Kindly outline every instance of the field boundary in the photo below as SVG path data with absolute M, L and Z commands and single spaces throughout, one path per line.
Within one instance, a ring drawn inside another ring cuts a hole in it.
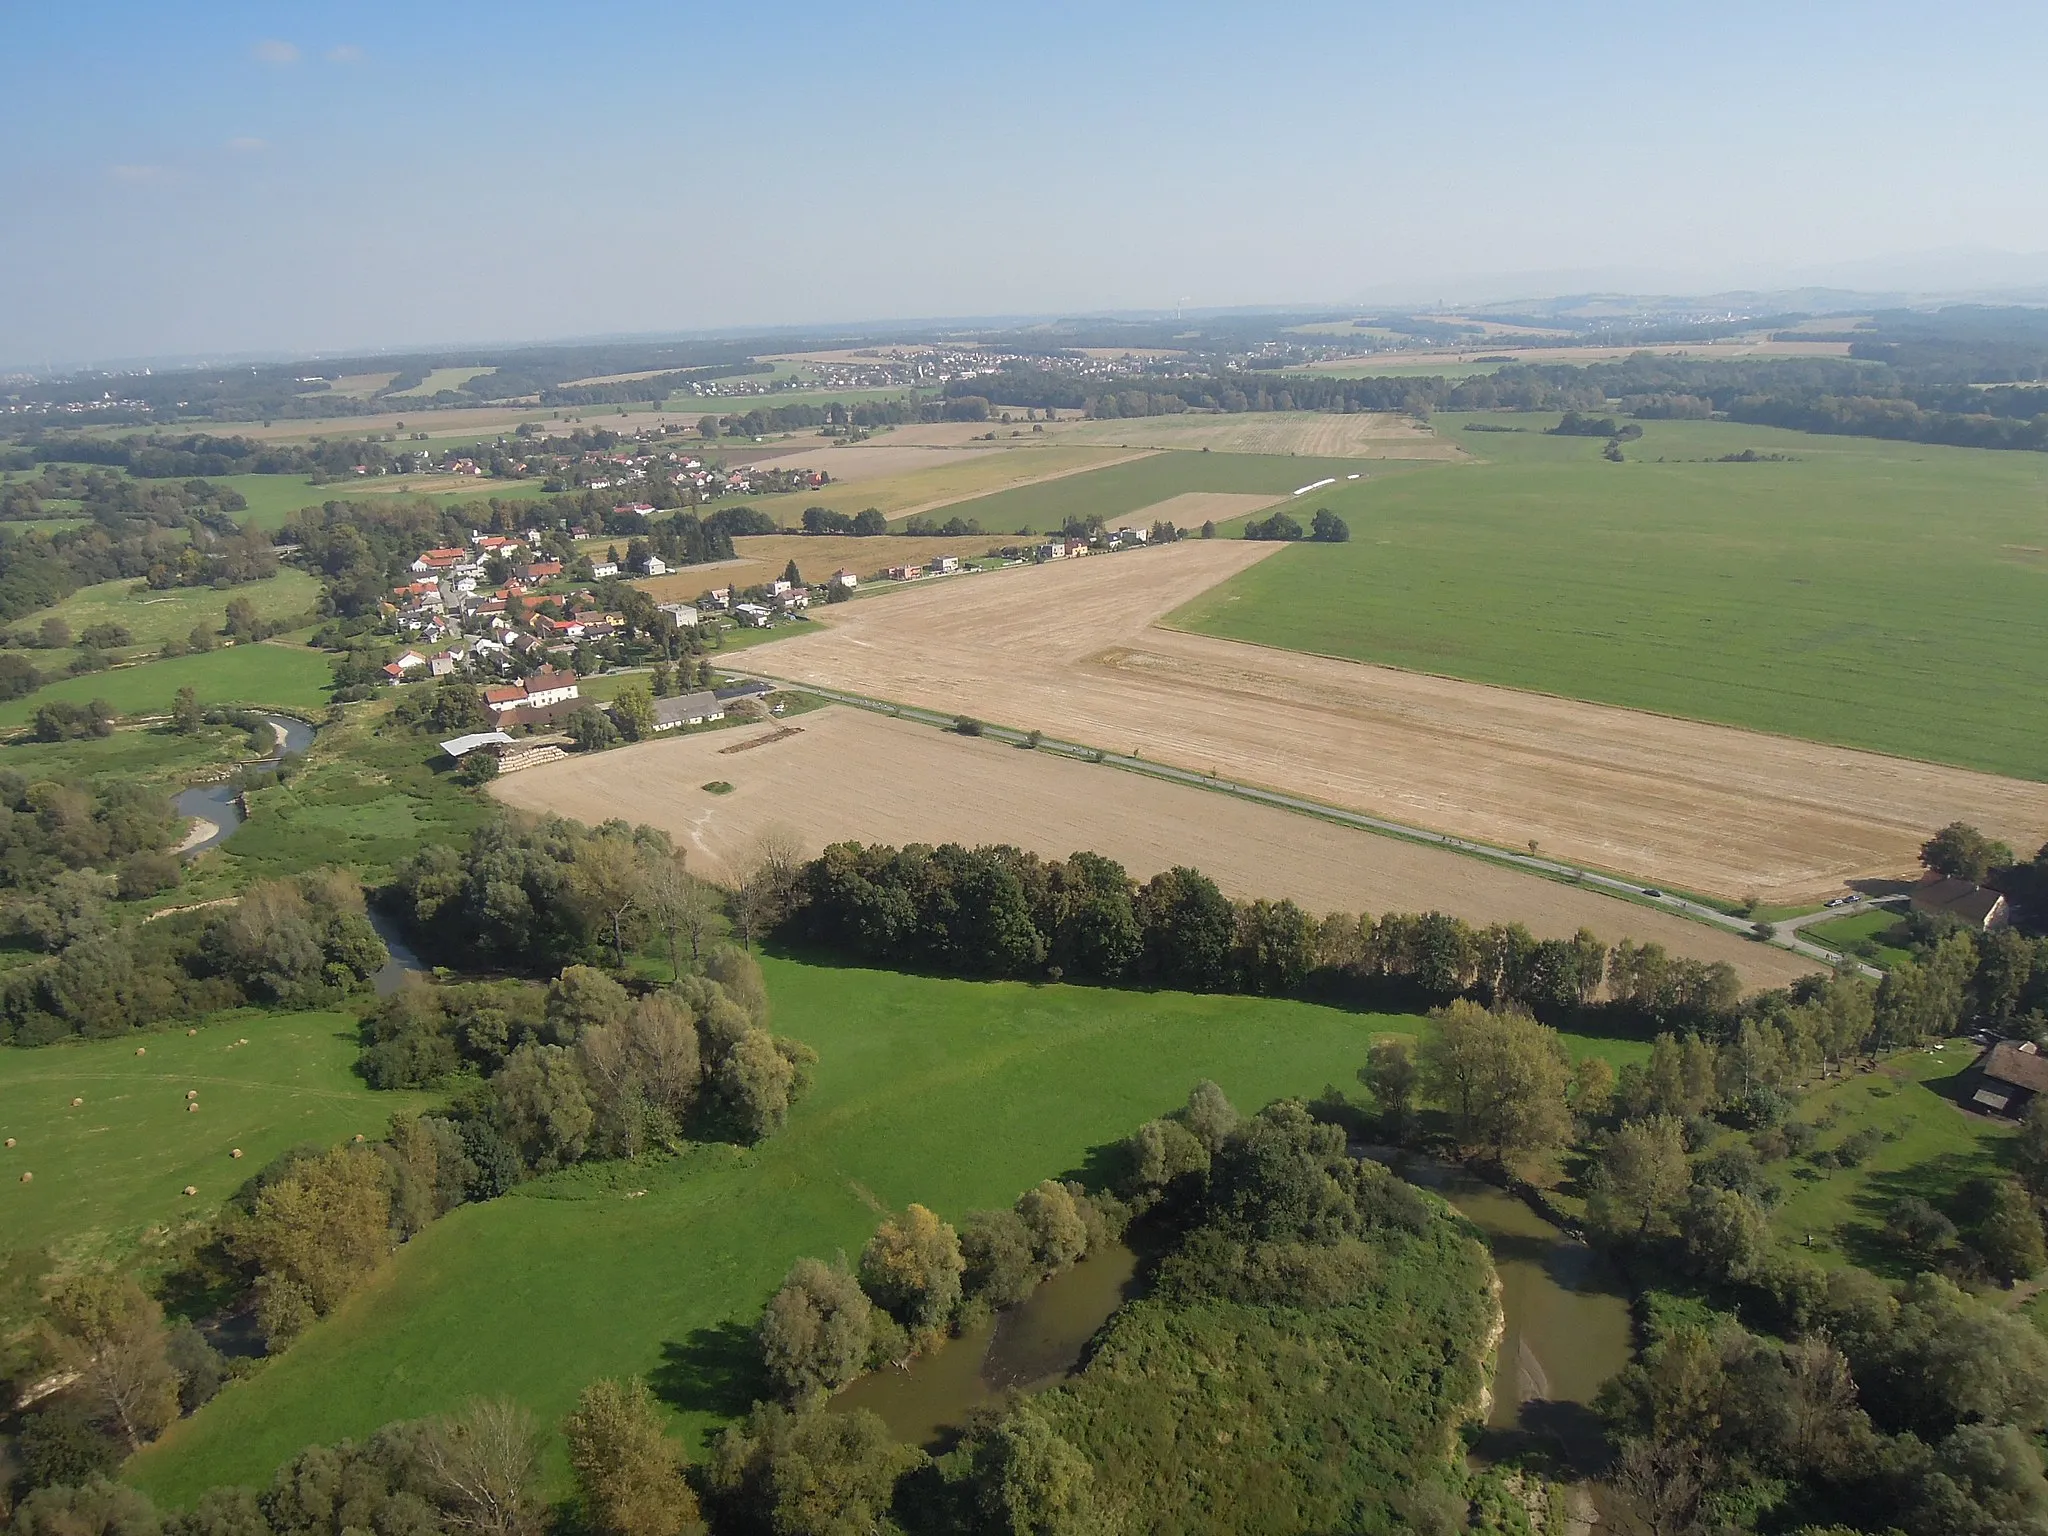
M 1667 893 L 1651 898 L 1648 881 L 1527 854 L 1275 790 L 1002 725 L 976 721 L 981 735 L 998 741 L 1210 791 L 1367 832 L 1440 849 L 1683 918 L 1779 948 L 1832 968 L 1846 963 L 1868 979 L 1879 979 L 1883 971 L 1801 936 L 1796 928 L 1781 928 L 1768 938 L 1759 937 L 1755 920 L 1728 913 L 1701 900 Z M 960 716 L 807 683 L 789 681 L 763 672 L 732 668 L 736 675 L 754 676 L 791 691 L 941 729 L 953 728 Z
M 981 490 L 919 504 L 889 515 L 888 521 L 892 524 L 931 512 L 990 496 L 1042 485 L 1077 475 L 1093 473 L 1176 450 L 1149 448 L 1133 451 L 1097 463 L 1074 466 L 1016 482 L 993 491 Z M 859 485 L 858 481 L 845 482 L 850 487 Z

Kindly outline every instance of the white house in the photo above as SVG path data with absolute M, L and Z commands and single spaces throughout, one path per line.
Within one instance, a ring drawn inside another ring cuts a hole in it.
M 673 626 L 693 628 L 698 625 L 700 616 L 699 611 L 694 604 L 683 603 L 658 604 L 658 611 L 668 616 Z
M 756 627 L 767 627 L 772 619 L 771 611 L 764 606 L 750 603 L 739 603 L 735 611 L 741 622 Z
M 667 730 L 686 725 L 698 725 L 723 718 L 723 708 L 708 689 L 676 697 L 654 700 L 654 712 L 657 731 Z
M 575 699 L 580 696 L 578 679 L 575 673 L 545 667 L 532 675 L 527 681 L 523 703 L 528 706 L 541 707 Z
M 611 561 L 599 561 L 592 564 L 592 574 L 594 578 L 603 578 L 617 576 L 620 568 L 617 562 Z

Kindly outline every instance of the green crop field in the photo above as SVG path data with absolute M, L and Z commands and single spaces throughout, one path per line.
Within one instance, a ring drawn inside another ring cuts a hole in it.
M 249 507 L 240 516 L 244 525 L 271 531 L 281 526 L 294 511 L 333 500 L 362 499 L 401 494 L 427 494 L 440 501 L 450 501 L 538 497 L 543 493 L 541 480 L 475 480 L 458 489 L 416 490 L 420 485 L 442 487 L 449 477 L 437 474 L 379 477 L 314 484 L 309 477 L 293 475 L 245 474 L 215 477 L 212 483 L 230 487 L 242 494 Z M 455 434 L 451 441 L 475 441 L 477 432 Z
M 771 959 L 765 963 L 779 1029 L 820 1051 L 815 1086 L 782 1134 L 753 1152 L 712 1146 L 675 1162 L 589 1168 L 539 1181 L 498 1202 L 460 1209 L 407 1246 L 379 1279 L 252 1380 L 235 1386 L 131 1465 L 131 1475 L 155 1495 L 181 1503 L 215 1482 L 259 1482 L 302 1445 L 363 1432 L 387 1420 L 447 1408 L 478 1392 L 510 1393 L 552 1423 L 596 1375 L 647 1372 L 695 1436 L 746 1405 L 742 1342 L 735 1342 L 796 1256 L 858 1251 L 882 1209 L 920 1200 L 953 1219 L 973 1207 L 1007 1203 L 1036 1179 L 1080 1168 L 1094 1149 L 1180 1102 L 1196 1079 L 1212 1075 L 1242 1107 L 1351 1080 L 1377 1028 L 1414 1022 L 1283 1001 L 937 980 Z
M 118 715 L 167 714 L 179 688 L 191 685 L 202 705 L 248 705 L 310 710 L 323 706 L 333 677 L 328 660 L 321 652 L 268 642 L 235 646 L 213 652 L 152 661 L 56 681 L 26 697 L 0 705 L 0 729 L 26 724 L 42 704 L 58 700 L 81 704 L 94 699 L 105 699 Z
M 404 390 L 390 392 L 385 398 L 395 400 L 414 398 L 429 398 L 444 390 L 460 390 L 472 380 L 497 372 L 496 366 L 434 367 L 421 383 Z
M 1705 720 L 2035 779 L 2048 778 L 2048 698 L 2034 681 L 2048 672 L 2048 629 L 2038 621 L 2048 594 L 2048 456 L 1816 436 L 1721 423 L 1649 422 L 1620 465 L 1601 458 L 1602 440 L 1543 436 L 1554 416 L 1437 416 L 1434 426 L 1488 462 L 1428 467 L 1302 498 L 1299 517 L 1327 505 L 1351 524 L 1350 544 L 1289 548 L 1183 607 L 1170 622 L 1205 633 Z M 1745 449 L 1791 455 L 1795 462 L 1707 462 Z M 1522 432 L 1460 432 L 1471 421 L 1522 427 Z
M 1283 494 L 1325 478 L 1343 478 L 1364 468 L 1358 460 L 1171 450 L 1105 468 L 991 494 L 949 506 L 936 515 L 940 520 L 956 516 L 977 521 L 991 533 L 1057 531 L 1068 517 L 1098 516 L 1108 521 L 1128 516 L 1174 496 L 1191 492 Z M 1375 477 L 1411 467 L 1374 461 L 1368 471 Z
M 0 1227 L 9 1250 L 52 1248 L 63 1266 L 123 1257 L 144 1246 L 162 1248 L 179 1229 L 212 1213 L 247 1178 L 278 1154 L 304 1141 L 334 1144 L 354 1134 L 377 1135 L 393 1113 L 432 1103 L 431 1095 L 371 1092 L 351 1071 L 357 1052 L 354 1017 L 336 1013 L 277 1013 L 243 1010 L 210 1018 L 192 1037 L 184 1030 L 30 1048 L 0 1048 L 0 1128 L 17 1143 L 0 1154 Z
M 75 638 L 94 623 L 119 623 L 131 632 L 135 645 L 153 650 L 170 638 L 184 639 L 196 625 L 217 633 L 222 628 L 227 603 L 245 597 L 263 619 L 295 617 L 315 609 L 322 583 L 310 573 L 286 566 L 271 578 L 226 589 L 206 587 L 154 591 L 135 579 L 123 579 L 84 587 L 51 609 L 40 610 L 23 623 L 26 628 L 51 615 L 68 623 Z M 38 663 L 47 667 L 51 658 L 37 656 Z

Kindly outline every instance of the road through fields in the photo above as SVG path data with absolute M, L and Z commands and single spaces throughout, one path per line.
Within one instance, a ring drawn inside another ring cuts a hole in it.
M 1220 539 L 992 573 L 828 611 L 810 633 L 750 650 L 747 664 L 763 674 L 1030 729 L 1510 849 L 1535 843 L 1545 855 L 1718 896 L 1790 904 L 1838 892 L 1847 880 L 1909 873 L 1920 841 L 1949 820 L 1967 820 L 2025 850 L 2048 834 L 2048 785 L 1364 664 L 1162 630 L 1153 621 L 1279 547 Z

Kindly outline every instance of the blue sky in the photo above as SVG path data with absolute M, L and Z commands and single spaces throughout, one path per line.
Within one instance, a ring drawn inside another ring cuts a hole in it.
M 273 349 L 312 350 L 868 318 L 1500 295 L 1603 283 L 1697 289 L 1829 275 L 1843 263 L 1941 249 L 2048 252 L 2048 101 L 2037 75 L 2048 48 L 2048 5 L 1801 4 L 1121 5 L 264 4 L 33 6 L 15 0 L 0 37 L 0 364 Z

